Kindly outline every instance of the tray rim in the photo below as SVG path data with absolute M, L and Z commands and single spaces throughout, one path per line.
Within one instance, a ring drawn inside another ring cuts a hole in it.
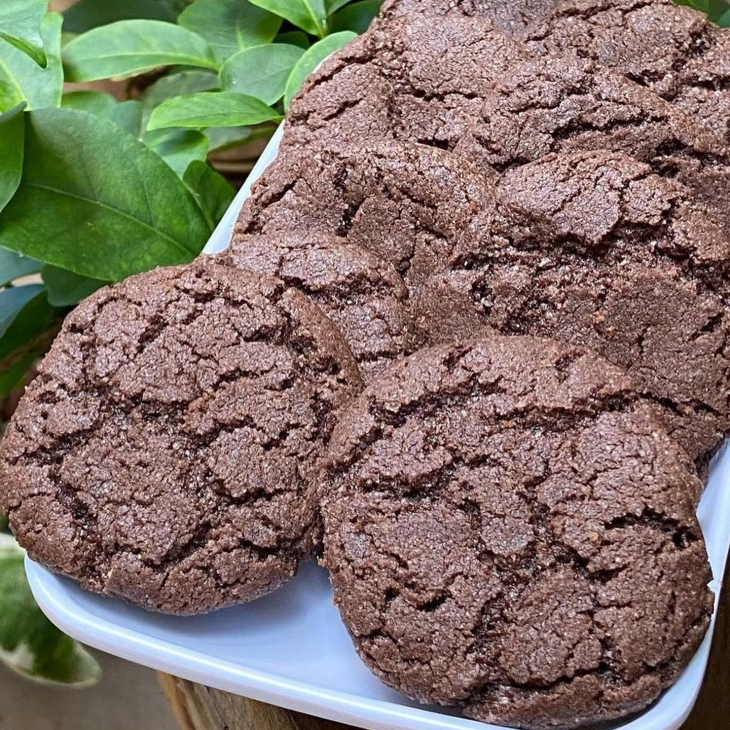
M 88 613 L 73 612 L 76 603 L 64 584 L 71 581 L 56 575 L 26 557 L 26 571 L 33 594 L 41 609 L 58 628 L 85 644 L 147 667 L 211 687 L 326 719 L 372 730 L 420 730 L 427 727 L 437 730 L 506 730 L 511 729 L 387 701 L 365 698 L 350 693 L 319 688 L 314 684 L 289 679 L 264 671 L 251 669 L 227 660 L 214 659 L 201 652 L 148 636 L 122 625 L 110 622 Z M 614 730 L 677 730 L 689 715 L 700 692 L 714 632 L 718 593 L 711 624 L 703 641 L 687 667 L 677 680 L 654 705 L 634 719 L 614 726 Z M 673 688 L 682 691 L 681 680 L 688 683 L 688 691 L 681 695 L 679 703 L 665 701 Z M 93 595 L 91 600 L 105 600 Z

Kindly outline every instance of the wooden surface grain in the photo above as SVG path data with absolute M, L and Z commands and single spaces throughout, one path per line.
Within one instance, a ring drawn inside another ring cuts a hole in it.
M 160 683 L 182 730 L 348 730 L 348 726 L 323 720 L 215 690 L 184 680 L 160 674 Z M 730 592 L 725 590 L 722 599 L 708 669 L 702 691 L 694 710 L 681 730 L 726 730 L 730 725 Z M 728 569 L 725 586 L 730 574 Z

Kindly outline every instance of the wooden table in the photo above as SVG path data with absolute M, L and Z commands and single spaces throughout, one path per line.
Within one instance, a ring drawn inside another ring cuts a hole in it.
M 348 726 L 285 710 L 209 688 L 167 675 L 159 674 L 160 682 L 182 730 L 347 730 Z M 726 730 L 730 725 L 730 591 L 724 590 L 708 668 L 702 692 L 693 712 L 681 730 Z M 730 565 L 726 575 L 726 585 L 730 575 Z

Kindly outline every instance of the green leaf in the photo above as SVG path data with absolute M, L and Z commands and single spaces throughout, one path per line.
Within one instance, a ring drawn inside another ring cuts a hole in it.
M 217 126 L 249 126 L 273 120 L 277 121 L 281 118 L 278 112 L 257 99 L 232 92 L 204 92 L 197 94 L 176 97 L 165 102 L 153 111 L 147 128 L 151 130 L 172 127 L 183 127 L 200 129 Z
M 205 162 L 209 149 L 209 139 L 198 130 L 173 128 L 147 132 L 143 138 L 146 144 L 153 150 L 182 178 L 190 163 L 196 160 Z
M 221 85 L 224 91 L 233 91 L 257 98 L 270 105 L 275 103 L 284 96 L 287 80 L 293 68 L 304 53 L 303 49 L 293 45 L 279 44 L 269 44 L 246 49 L 231 57 L 223 66 L 220 73 Z
M 49 303 L 56 307 L 65 307 L 75 305 L 109 282 L 82 276 L 67 270 L 48 265 L 42 268 L 42 277 L 45 284 Z
M 42 68 L 26 54 L 7 42 L 0 40 L 0 112 L 10 110 L 24 101 L 28 103 L 28 108 L 33 109 L 60 105 L 63 83 L 63 70 L 60 58 L 60 50 L 62 15 L 55 13 L 49 13 L 44 20 L 41 31 L 46 50 L 46 68 Z
M 711 20 L 722 27 L 726 27 L 730 21 L 730 3 L 726 0 L 674 0 L 677 4 L 693 8 L 708 15 Z
M 285 96 L 285 107 L 288 108 L 293 98 L 309 76 L 319 65 L 323 61 L 333 53 L 357 37 L 355 33 L 348 31 L 344 31 L 330 35 L 316 43 L 305 52 L 292 71 L 287 82 Z
M 63 30 L 61 36 L 61 47 L 63 48 L 74 39 L 78 36 L 76 33 L 65 32 L 67 31 Z
M 726 0 L 710 0 L 708 10 L 708 15 L 711 20 L 719 25 L 721 24 L 721 19 L 730 11 L 730 7 Z
M 75 33 L 82 33 L 96 27 L 127 19 L 151 19 L 176 23 L 179 13 L 187 6 L 183 0 L 80 0 L 64 13 L 64 30 Z
M 62 108 L 71 109 L 88 113 L 111 120 L 126 131 L 134 136 L 139 137 L 141 133 L 142 105 L 140 101 L 134 100 L 118 102 L 116 98 L 108 93 L 92 91 L 78 91 L 65 94 L 62 100 Z
M 93 685 L 101 677 L 101 670 L 95 659 L 79 644 L 59 631 L 43 614 L 34 601 L 24 570 L 24 552 L 10 535 L 0 534 L 0 661 L 20 675 L 40 682 L 81 687 Z
M 10 395 L 15 391 L 23 387 L 29 369 L 38 358 L 44 354 L 44 349 L 29 350 L 23 349 L 14 354 L 14 356 L 5 361 L 0 360 L 0 398 L 4 398 Z M 2 424 L 0 421 L 0 436 L 2 433 Z
M 7 289 L 2 291 L 10 291 L 26 289 L 35 289 L 35 295 L 18 311 L 0 339 L 0 366 L 10 356 L 25 348 L 53 326 L 59 320 L 61 312 L 50 305 L 48 301 L 45 289 L 39 285 L 31 285 Z
M 42 22 L 47 10 L 48 0 L 3 0 L 0 4 L 0 37 L 13 45 L 27 55 L 41 67 L 45 67 L 47 62 L 41 31 Z
M 307 32 L 321 38 L 327 34 L 327 18 L 328 14 L 325 4 L 325 0 L 249 0 L 255 5 L 265 9 L 282 17 Z
M 49 347 L 61 322 L 62 311 L 50 306 L 44 288 L 20 310 L 0 341 L 0 397 L 4 397 L 14 390 L 24 379 L 27 368 Z
M 281 33 L 274 39 L 274 43 L 282 43 L 297 46 L 301 48 L 306 49 L 310 47 L 310 37 L 304 32 L 296 30 L 297 31 L 292 31 Z
M 127 77 L 162 66 L 173 65 L 184 65 L 217 69 L 218 65 L 211 49 L 203 38 L 185 28 L 161 21 L 149 20 L 125 20 L 91 30 L 71 41 L 62 51 L 68 81 L 90 81 L 114 77 Z
M 701 11 L 706 12 L 708 8 L 709 0 L 673 0 L 677 4 L 687 6 Z
M 326 11 L 328 15 L 332 15 L 349 2 L 349 0 L 325 0 Z
M 3 212 L 0 230 L 0 245 L 62 268 L 93 278 L 114 281 L 157 266 L 185 263 L 197 255 L 211 232 L 192 196 L 168 165 L 143 143 L 125 132 L 111 121 L 73 110 L 47 109 L 27 114 L 24 176 L 16 195 Z
M 113 95 L 103 92 L 84 90 L 86 91 L 77 91 L 68 93 L 63 96 L 61 104 L 62 108 L 73 109 L 101 116 L 108 116 L 112 109 L 118 103 Z
M 144 93 L 141 98 L 143 113 L 142 125 L 145 130 L 151 114 L 155 107 L 168 99 L 178 96 L 213 90 L 219 88 L 219 79 L 216 73 L 205 70 L 185 70 L 164 76 L 151 85 Z
M 22 179 L 25 127 L 23 113 L 26 104 L 21 104 L 0 116 L 0 212 L 14 196 Z M 0 280 L 3 276 L 3 271 L 0 266 Z
M 281 25 L 281 18 L 259 7 L 244 0 L 197 0 L 182 13 L 179 19 L 180 25 L 197 33 L 208 41 L 215 50 L 219 59 L 223 61 L 244 48 L 270 43 L 276 35 Z
M 228 148 L 242 144 L 256 138 L 256 135 L 251 127 L 213 127 L 203 131 L 210 141 L 210 152 Z
M 190 164 L 183 177 L 183 181 L 191 191 L 212 227 L 219 222 L 235 197 L 235 191 L 232 187 L 224 178 L 203 162 L 195 161 Z
M 0 248 L 0 287 L 3 287 L 17 279 L 41 271 L 42 263 L 36 260 L 6 249 Z
M 1 340 L 16 318 L 29 302 L 37 296 L 43 291 L 43 287 L 38 284 L 16 287 L 11 287 L 0 290 L 0 338 Z
M 382 3 L 382 0 L 363 0 L 346 6 L 341 10 L 333 15 L 330 20 L 330 26 L 332 31 L 337 31 L 350 30 L 358 34 L 364 33 L 369 27 L 372 21 L 379 14 Z
M 109 111 L 108 118 L 134 137 L 140 137 L 142 133 L 142 115 L 143 111 L 141 102 L 137 100 L 129 100 L 117 104 Z

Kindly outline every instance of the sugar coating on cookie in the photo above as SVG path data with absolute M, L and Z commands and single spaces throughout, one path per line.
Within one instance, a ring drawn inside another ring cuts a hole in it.
M 723 201 L 730 192 L 730 158 L 724 141 L 699 124 L 694 119 L 651 91 L 618 74 L 578 58 L 541 55 L 517 66 L 502 76 L 498 85 L 476 103 L 469 95 L 451 94 L 445 97 L 422 98 L 410 97 L 400 112 L 400 132 L 424 143 L 444 147 L 475 164 L 485 172 L 491 171 L 498 175 L 551 153 L 602 150 L 625 153 L 652 166 L 655 172 L 672 176 L 693 191 L 699 205 L 708 209 L 723 224 L 730 224 L 730 215 Z
M 229 249 L 222 254 L 221 261 L 241 269 L 275 276 L 304 293 L 315 302 L 342 333 L 358 363 L 363 379 L 368 382 L 393 361 L 416 350 L 425 338 L 416 331 L 409 309 L 408 291 L 403 280 L 392 265 L 368 251 L 334 235 L 312 231 L 296 230 L 272 235 L 234 236 Z
M 692 656 L 706 631 L 713 605 L 706 552 L 690 494 L 700 487 L 684 453 L 645 409 L 624 372 L 587 350 L 534 337 L 496 337 L 419 351 L 369 386 L 344 413 L 332 437 L 328 459 L 330 474 L 323 504 L 325 563 L 331 573 L 336 602 L 362 659 L 384 682 L 422 701 L 461 706 L 466 714 L 483 721 L 525 728 L 570 727 L 615 718 L 643 708 L 674 680 Z
M 198 613 L 257 598 L 294 576 L 300 561 L 312 555 L 317 471 L 313 468 L 324 446 L 334 411 L 360 388 L 356 362 L 338 331 L 304 295 L 277 279 L 240 271 L 201 260 L 189 266 L 154 270 L 97 292 L 68 316 L 62 330 L 21 401 L 0 446 L 0 509 L 9 515 L 12 530 L 32 558 L 96 591 L 121 597 L 148 608 L 176 614 Z
M 419 145 L 391 141 L 378 144 L 306 150 L 287 149 L 267 170 L 255 186 L 240 215 L 234 235 L 265 234 L 302 229 L 335 234 L 381 258 L 395 267 L 410 289 L 427 279 L 430 274 L 443 268 L 459 237 L 489 229 L 488 217 L 494 209 L 494 187 L 478 171 L 444 151 Z
M 730 32 L 713 24 L 704 13 L 668 0 L 561 0 L 555 4 L 554 11 L 525 35 L 528 48 L 538 53 L 575 54 L 582 58 L 590 58 L 648 87 L 692 116 L 724 139 L 730 142 L 730 92 L 727 87 L 730 76 Z
M 443 341 L 482 325 L 507 334 L 540 335 L 590 347 L 630 372 L 642 392 L 654 400 L 668 429 L 703 469 L 730 429 L 730 319 L 726 310 L 730 292 L 730 236 L 703 213 L 688 190 L 671 179 L 654 174 L 650 167 L 628 156 L 604 151 L 550 156 L 504 174 L 497 189 L 498 214 L 491 238 L 473 242 L 471 253 L 465 250 L 440 274 L 436 274 L 415 294 L 414 309 L 421 322 L 430 329 L 432 341 Z

